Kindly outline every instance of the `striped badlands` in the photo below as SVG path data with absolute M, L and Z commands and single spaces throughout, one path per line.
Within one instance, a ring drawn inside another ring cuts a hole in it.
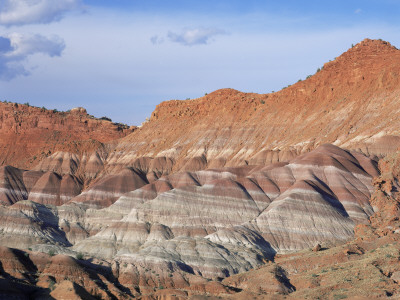
M 373 212 L 369 200 L 372 189 L 371 179 L 378 174 L 375 162 L 362 155 L 344 150 L 332 145 L 323 145 L 312 151 L 285 163 L 278 163 L 267 166 L 248 166 L 237 168 L 214 169 L 191 172 L 184 172 L 162 177 L 155 181 L 122 195 L 111 206 L 98 210 L 90 209 L 86 211 L 84 221 L 91 236 L 74 244 L 73 249 L 106 258 L 113 258 L 131 262 L 144 261 L 148 264 L 168 261 L 173 262 L 175 266 L 195 267 L 195 260 L 182 258 L 186 245 L 183 240 L 206 245 L 210 258 L 222 248 L 231 253 L 228 258 L 230 274 L 236 270 L 235 263 L 239 258 L 234 253 L 246 261 L 245 266 L 254 267 L 275 253 L 299 250 L 311 247 L 318 243 L 326 243 L 335 244 L 352 238 L 354 226 L 360 223 L 366 223 Z M 199 272 L 207 274 L 207 259 Z M 173 247 L 179 249 L 178 254 L 174 255 L 170 252 Z M 225 262 L 217 267 L 223 270 Z M 218 264 L 218 260 L 211 263 Z

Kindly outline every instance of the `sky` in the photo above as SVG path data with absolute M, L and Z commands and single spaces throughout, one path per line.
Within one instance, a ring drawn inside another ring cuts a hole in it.
M 221 88 L 232 88 L 245 92 L 267 93 L 278 90 L 313 73 L 326 62 L 338 56 L 365 38 L 384 39 L 400 49 L 400 0 L 335 0 L 284 0 L 280 1 L 258 0 L 93 0 L 0 0 L 0 99 L 52 109 L 65 110 L 80 106 L 85 107 L 89 113 L 97 117 L 107 116 L 114 121 L 139 126 L 151 113 L 160 102 L 173 99 L 194 99 Z

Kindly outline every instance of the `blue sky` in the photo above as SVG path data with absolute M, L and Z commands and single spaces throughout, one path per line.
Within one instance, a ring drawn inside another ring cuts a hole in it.
M 89 113 L 98 117 L 107 116 L 118 122 L 138 125 L 151 114 L 157 104 L 164 100 L 196 98 L 220 88 L 233 88 L 246 92 L 266 93 L 278 90 L 311 74 L 324 63 L 346 51 L 349 47 L 367 37 L 385 39 L 400 48 L 400 1 L 389 0 L 339 1 L 271 1 L 249 0 L 197 1 L 189 0 L 165 1 L 145 0 L 0 0 L 0 99 L 65 110 L 78 106 L 84 106 Z

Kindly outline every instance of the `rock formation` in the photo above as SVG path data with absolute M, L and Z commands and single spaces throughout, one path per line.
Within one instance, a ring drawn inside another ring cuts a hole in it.
M 87 114 L 85 109 L 74 109 L 69 112 L 60 112 L 21 104 L 0 102 L 0 134 L 1 138 L 0 147 L 2 149 L 0 153 L 0 159 L 1 165 L 11 165 L 15 167 L 26 168 L 30 168 L 38 164 L 41 160 L 58 151 L 66 151 L 77 154 L 90 153 L 104 143 L 123 137 L 135 129 L 121 124 L 113 123 L 107 120 L 97 119 Z
M 138 130 L 121 140 L 109 157 L 107 167 L 110 171 L 120 167 L 132 166 L 139 157 L 166 158 L 174 163 L 172 170 L 194 170 L 244 164 L 255 164 L 287 161 L 324 143 L 330 143 L 350 150 L 354 149 L 371 156 L 382 156 L 400 146 L 399 130 L 400 120 L 398 100 L 400 77 L 400 51 L 386 42 L 366 39 L 332 61 L 325 64 L 321 71 L 307 79 L 296 83 L 276 93 L 264 94 L 243 93 L 232 89 L 222 89 L 197 99 L 182 101 L 173 100 L 159 104 L 153 113 L 149 122 Z

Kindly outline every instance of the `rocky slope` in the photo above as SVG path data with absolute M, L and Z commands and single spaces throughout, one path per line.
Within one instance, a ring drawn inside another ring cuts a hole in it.
M 242 164 L 267 164 L 271 162 L 285 161 L 325 143 L 330 143 L 349 149 L 360 149 L 364 154 L 381 156 L 396 149 L 400 144 L 400 108 L 398 100 L 400 95 L 400 51 L 386 42 L 366 39 L 332 61 L 325 64 L 319 72 L 307 79 L 296 83 L 278 92 L 270 94 L 260 94 L 244 93 L 230 89 L 219 90 L 198 99 L 182 101 L 173 100 L 161 103 L 152 114 L 150 121 L 137 131 L 122 139 L 107 160 L 109 169 L 134 165 L 137 158 L 143 157 L 162 158 L 173 162 L 173 166 L 160 165 L 155 168 L 146 164 L 146 170 L 158 172 L 168 170 L 194 170 Z
M 90 153 L 105 143 L 123 137 L 134 130 L 125 125 L 115 124 L 107 120 L 97 119 L 87 114 L 85 109 L 81 108 L 77 108 L 73 109 L 69 112 L 60 112 L 21 104 L 0 102 L 0 164 L 23 168 L 30 168 L 38 163 L 44 158 L 58 151 L 66 151 L 80 155 L 86 153 Z

